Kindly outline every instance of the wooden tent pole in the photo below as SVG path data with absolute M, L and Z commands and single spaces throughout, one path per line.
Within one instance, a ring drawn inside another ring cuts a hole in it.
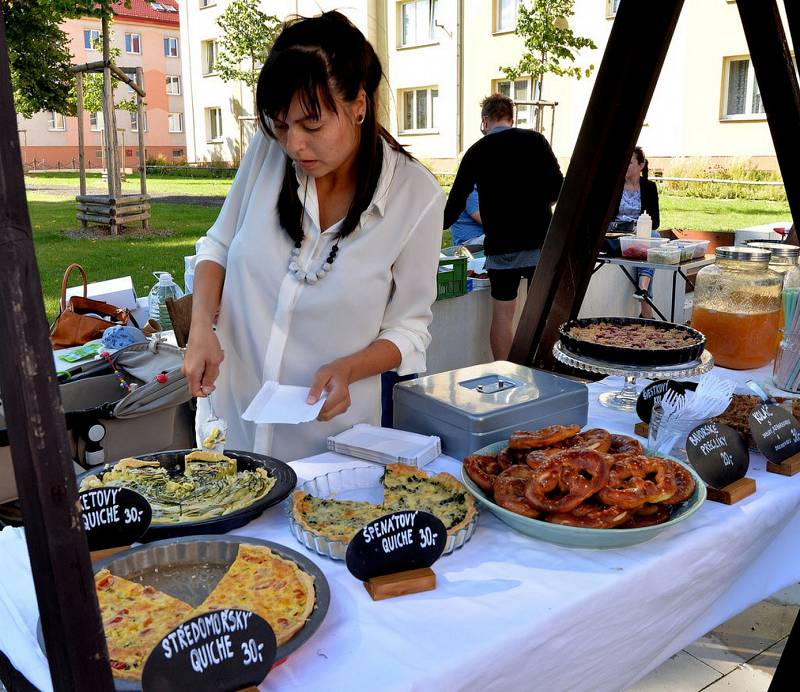
M 800 156 L 800 90 L 789 46 L 776 0 L 738 0 L 737 4 L 771 134 L 792 215 L 794 222 L 800 221 L 800 171 L 797 164 Z M 785 4 L 790 27 L 800 21 L 796 0 Z
M 77 113 L 78 150 L 79 166 L 79 192 L 81 196 L 86 196 L 86 177 L 85 154 L 84 118 L 83 95 L 83 74 L 79 72 L 76 75 L 76 91 Z M 82 228 L 87 228 L 87 222 L 81 221 Z
M 13 100 L 4 25 L 0 15 L 0 181 L 0 319 L 0 379 L 11 453 L 25 526 L 25 534 L 53 684 L 55 690 L 113 690 L 113 685 L 95 590 L 89 554 L 79 512 L 75 478 L 57 384 L 27 206 Z
M 144 129 L 142 126 L 144 119 L 143 99 L 144 93 L 137 92 L 136 100 L 137 102 L 137 117 L 140 124 L 138 131 L 139 168 L 140 178 L 140 191 L 141 195 L 147 195 L 146 172 L 145 145 Z M 143 71 L 141 67 L 136 67 L 136 82 L 143 85 Z M 142 226 L 146 231 L 149 227 L 149 223 L 148 219 L 142 219 Z
M 558 338 L 558 326 L 577 315 L 590 280 L 593 266 L 609 222 L 615 212 L 624 182 L 624 173 L 641 128 L 683 5 L 683 0 L 663 0 L 656 3 L 633 0 L 621 0 L 559 199 L 515 336 L 509 359 L 515 362 L 553 368 L 552 346 Z

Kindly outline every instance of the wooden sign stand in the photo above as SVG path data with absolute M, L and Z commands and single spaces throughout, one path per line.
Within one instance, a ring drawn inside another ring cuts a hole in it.
M 425 567 L 372 578 L 362 583 L 373 600 L 377 601 L 400 596 L 434 590 L 436 585 L 436 576 L 430 567 Z
M 787 476 L 793 476 L 800 472 L 800 454 L 796 454 L 779 464 L 768 462 L 766 470 L 769 472 Z
M 729 505 L 733 504 L 755 493 L 756 491 L 756 481 L 748 476 L 737 480 L 719 489 L 707 485 L 707 496 L 708 500 Z

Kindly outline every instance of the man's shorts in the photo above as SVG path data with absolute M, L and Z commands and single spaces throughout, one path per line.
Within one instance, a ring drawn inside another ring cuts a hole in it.
M 489 277 L 491 290 L 491 297 L 496 300 L 503 301 L 512 301 L 516 299 L 518 292 L 520 280 L 523 278 L 527 279 L 527 288 L 529 291 L 535 266 L 530 266 L 510 269 L 487 269 Z

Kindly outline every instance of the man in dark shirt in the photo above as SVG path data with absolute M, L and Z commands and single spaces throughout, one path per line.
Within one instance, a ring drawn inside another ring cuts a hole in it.
M 494 358 L 501 361 L 507 358 L 513 338 L 512 325 L 520 279 L 526 277 L 529 288 L 551 218 L 551 206 L 557 199 L 563 179 L 559 165 L 546 139 L 539 133 L 514 127 L 513 100 L 498 93 L 485 98 L 481 105 L 481 131 L 485 136 L 468 149 L 462 159 L 444 211 L 444 228 L 450 227 L 464 209 L 468 196 L 476 185 L 480 202 L 480 212 L 485 234 L 486 269 L 490 279 L 493 307 L 490 342 Z

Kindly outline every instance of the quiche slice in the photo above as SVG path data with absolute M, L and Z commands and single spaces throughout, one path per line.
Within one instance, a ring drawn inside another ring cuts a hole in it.
M 188 618 L 192 610 L 191 606 L 154 588 L 113 575 L 105 568 L 95 574 L 95 585 L 101 612 L 113 675 L 118 678 L 130 680 L 139 680 L 147 657 L 160 640 L 175 627 Z
M 275 634 L 278 646 L 287 642 L 302 628 L 313 610 L 315 601 L 314 579 L 291 561 L 280 557 L 264 546 L 240 544 L 236 559 L 223 577 L 201 605 L 194 611 L 193 616 L 212 610 L 236 608 L 252 611 L 268 622 Z
M 369 522 L 392 512 L 410 510 L 425 511 L 435 515 L 444 523 L 449 535 L 453 535 L 473 521 L 477 513 L 474 498 L 467 493 L 463 485 L 450 474 L 440 473 L 432 477 L 416 467 L 400 463 L 388 465 L 382 478 L 384 489 L 384 499 L 383 504 L 318 498 L 301 491 L 295 491 L 292 496 L 292 517 L 303 529 L 333 541 L 348 543 L 355 534 Z

